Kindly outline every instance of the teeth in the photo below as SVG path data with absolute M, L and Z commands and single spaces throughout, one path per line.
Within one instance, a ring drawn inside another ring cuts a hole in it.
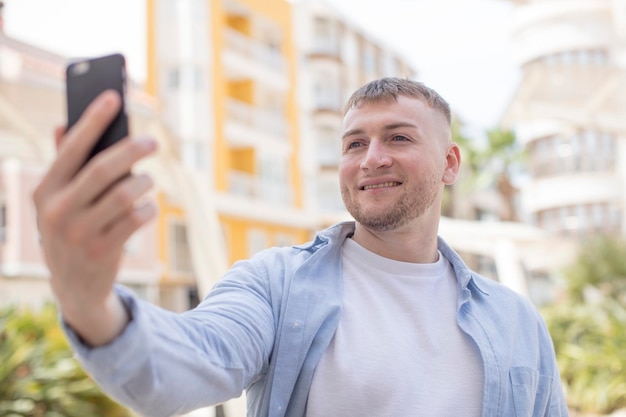
M 395 182 L 386 182 L 384 183 L 377 184 L 371 185 L 367 185 L 362 189 L 366 190 L 380 188 L 397 186 L 401 183 Z

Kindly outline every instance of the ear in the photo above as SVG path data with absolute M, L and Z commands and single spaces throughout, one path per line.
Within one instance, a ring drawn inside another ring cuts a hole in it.
M 452 142 L 448 145 L 446 157 L 446 164 L 442 180 L 445 185 L 449 185 L 453 184 L 456 180 L 458 176 L 461 161 L 460 150 L 457 144 Z

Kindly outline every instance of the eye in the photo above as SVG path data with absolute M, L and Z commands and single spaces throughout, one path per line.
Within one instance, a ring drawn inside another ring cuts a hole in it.
M 352 142 L 351 142 L 347 145 L 347 149 L 352 149 L 357 148 L 363 145 L 361 144 L 363 143 L 356 141 Z
M 393 141 L 407 141 L 409 140 L 406 136 L 400 135 L 394 135 L 392 138 Z

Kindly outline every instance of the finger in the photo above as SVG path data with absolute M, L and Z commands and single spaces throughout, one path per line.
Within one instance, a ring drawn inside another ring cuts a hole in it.
M 59 153 L 46 174 L 37 187 L 33 195 L 35 206 L 39 209 L 49 197 L 65 186 L 83 164 L 93 145 L 102 134 L 118 112 L 121 104 L 121 99 L 118 93 L 114 91 L 105 91 L 94 100 L 87 108 L 77 123 L 64 135 L 59 136 L 60 129 L 55 130 L 55 140 Z
M 75 180 L 69 185 L 68 190 L 72 196 L 75 208 L 86 207 L 99 198 L 103 197 L 104 193 L 111 189 L 120 178 L 130 173 L 133 165 L 138 161 L 153 152 L 156 148 L 156 142 L 152 139 L 134 139 L 126 138 L 96 155 L 78 174 Z
M 100 250 L 104 251 L 121 247 L 135 232 L 155 217 L 157 212 L 155 204 L 150 201 L 135 207 L 132 210 L 122 217 L 114 224 L 101 241 L 101 246 Z
M 57 154 L 59 150 L 63 143 L 64 136 L 67 131 L 66 127 L 64 126 L 60 126 L 55 129 L 54 133 L 55 139 L 55 144 L 57 152 Z
M 102 234 L 111 229 L 118 220 L 120 218 L 134 209 L 138 202 L 152 187 L 153 183 L 149 176 L 142 174 L 143 175 L 131 176 L 115 185 L 109 192 L 95 204 L 93 208 L 83 213 L 81 217 L 74 220 L 80 225 L 81 233 L 88 236 L 97 236 Z
M 67 183 L 83 165 L 92 148 L 119 112 L 121 104 L 121 99 L 118 93 L 111 90 L 107 90 L 98 96 L 87 108 L 76 124 L 70 128 L 61 140 L 63 144 L 59 149 L 59 155 L 49 171 L 51 186 L 58 187 Z

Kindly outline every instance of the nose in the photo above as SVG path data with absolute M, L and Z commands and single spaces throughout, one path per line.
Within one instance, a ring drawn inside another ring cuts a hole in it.
M 390 166 L 392 162 L 392 159 L 389 153 L 384 144 L 378 141 L 372 141 L 368 144 L 368 148 L 360 165 L 361 169 L 366 170 L 375 170 L 381 168 Z

